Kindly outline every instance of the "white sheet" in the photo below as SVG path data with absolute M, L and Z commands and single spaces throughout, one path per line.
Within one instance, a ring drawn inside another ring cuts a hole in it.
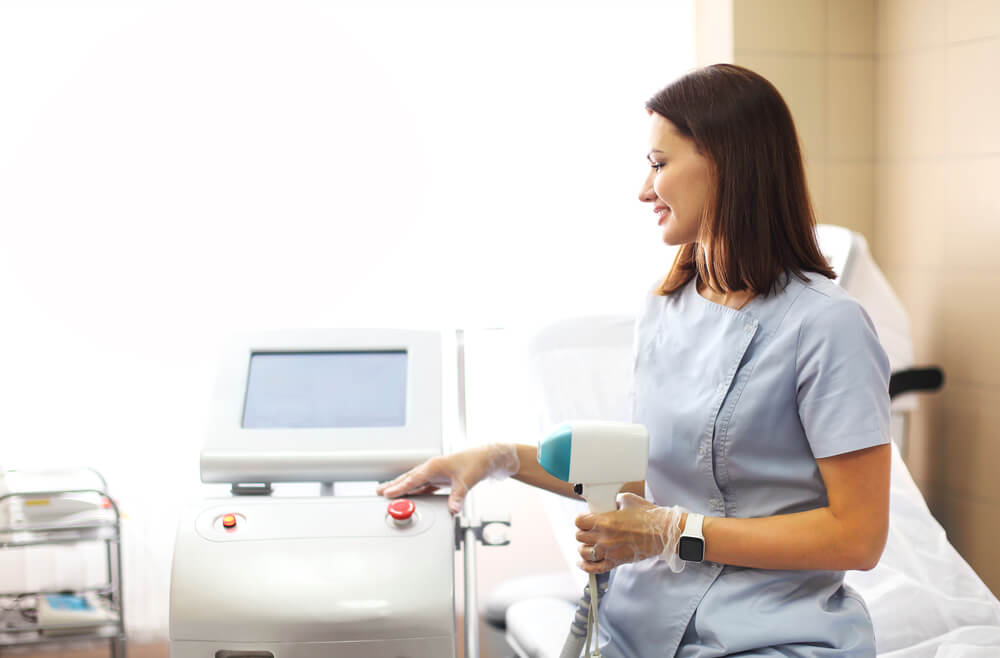
M 919 658 L 937 656 L 977 655 L 975 648 L 987 647 L 993 656 L 1000 655 L 1000 603 L 946 538 L 946 532 L 933 517 L 894 445 L 890 496 L 890 534 L 881 561 L 875 569 L 867 572 L 848 571 L 846 580 L 864 595 L 874 622 L 879 654 L 896 658 Z

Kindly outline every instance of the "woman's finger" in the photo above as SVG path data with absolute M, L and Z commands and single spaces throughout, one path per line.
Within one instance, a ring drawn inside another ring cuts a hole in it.
M 577 562 L 577 566 L 582 570 L 588 573 L 598 574 L 607 572 L 613 569 L 615 565 L 607 560 L 603 560 L 599 562 L 591 562 L 584 560 Z
M 376 495 L 384 495 L 389 497 L 393 497 L 401 486 L 408 481 L 411 476 L 409 472 L 408 472 L 401 475 L 389 482 L 379 485 L 376 489 Z
M 402 475 L 387 485 L 376 490 L 379 495 L 383 495 L 389 497 L 397 497 L 409 493 L 413 490 L 429 484 L 427 479 L 423 474 L 423 470 L 421 466 Z
M 395 478 L 389 481 L 377 485 L 376 490 L 377 495 L 382 495 L 387 489 L 396 487 L 400 483 L 407 478 L 411 476 L 412 469 L 399 475 Z
M 427 484 L 423 486 L 409 491 L 408 491 L 406 495 L 415 496 L 420 496 L 430 494 L 436 492 L 439 488 L 438 486 L 431 484 Z
M 452 514 L 458 514 L 461 510 L 464 499 L 468 491 L 468 489 L 462 481 L 457 478 L 453 480 L 451 490 L 449 497 L 448 506 Z

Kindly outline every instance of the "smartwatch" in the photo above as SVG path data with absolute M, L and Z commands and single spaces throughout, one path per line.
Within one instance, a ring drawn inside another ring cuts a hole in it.
M 678 554 L 681 559 L 688 562 L 703 562 L 705 553 L 705 542 L 702 531 L 704 515 L 688 512 L 684 530 L 679 538 L 678 549 Z

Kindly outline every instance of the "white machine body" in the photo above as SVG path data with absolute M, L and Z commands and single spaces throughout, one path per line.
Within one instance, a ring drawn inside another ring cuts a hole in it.
M 454 527 L 444 496 L 427 496 L 414 499 L 416 510 L 409 524 L 401 527 L 386 513 L 387 501 L 381 497 L 273 499 L 258 497 L 208 499 L 191 510 L 178 533 L 171 584 L 170 629 L 172 658 L 207 658 L 250 655 L 289 658 L 332 656 L 339 658 L 440 658 L 455 655 L 454 574 Z M 231 529 L 222 526 L 225 515 L 234 515 L 236 523 Z
M 319 483 L 316 497 L 280 497 L 280 484 L 273 495 L 236 495 L 199 501 L 182 514 L 176 537 L 170 588 L 170 654 L 172 658 L 447 658 L 456 655 L 454 560 L 456 529 L 445 496 L 416 496 L 402 521 L 389 515 L 389 500 L 374 495 L 374 481 L 392 477 L 443 451 L 442 333 L 394 330 L 324 330 L 269 333 L 241 338 L 223 361 L 210 432 L 201 455 L 202 481 L 234 484 L 235 494 L 273 483 Z M 368 481 L 371 495 L 333 496 L 333 483 L 347 483 L 355 492 Z

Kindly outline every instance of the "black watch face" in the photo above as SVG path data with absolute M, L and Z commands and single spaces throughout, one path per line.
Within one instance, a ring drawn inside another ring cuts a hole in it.
M 696 537 L 680 537 L 678 552 L 680 558 L 685 561 L 696 562 L 701 562 L 704 558 L 704 540 Z

